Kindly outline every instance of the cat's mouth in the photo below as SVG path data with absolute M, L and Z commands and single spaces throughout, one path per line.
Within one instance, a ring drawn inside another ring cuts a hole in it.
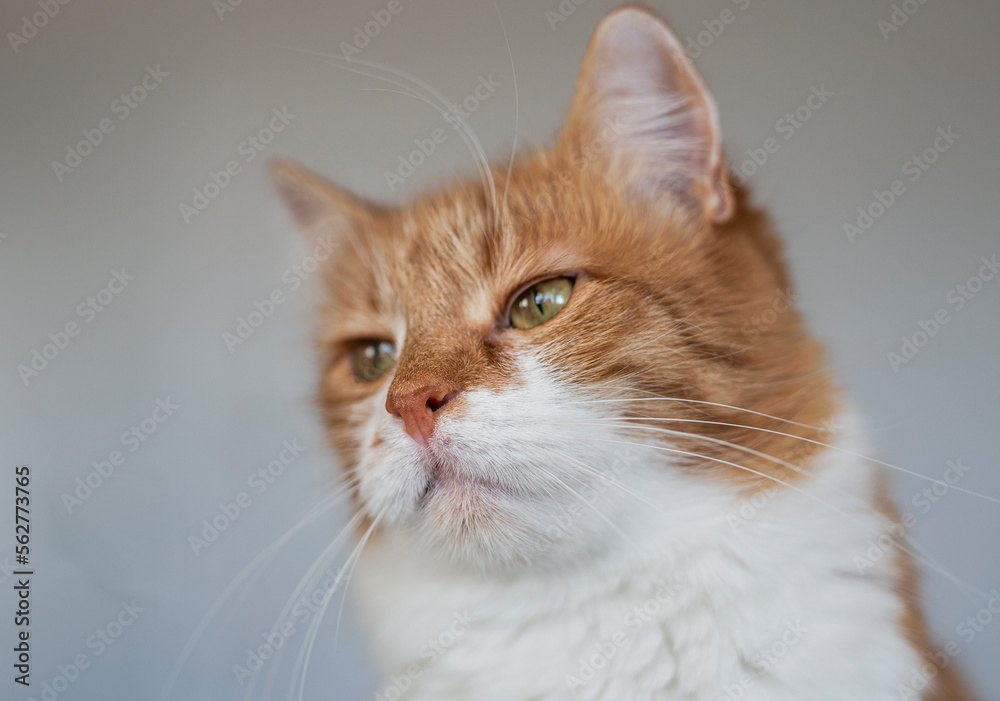
M 508 492 L 504 486 L 495 481 L 470 474 L 466 471 L 458 469 L 433 457 L 427 464 L 427 480 L 418 501 L 418 508 L 424 508 L 435 496 L 447 494 L 456 496 L 460 498 L 473 499 L 497 495 Z

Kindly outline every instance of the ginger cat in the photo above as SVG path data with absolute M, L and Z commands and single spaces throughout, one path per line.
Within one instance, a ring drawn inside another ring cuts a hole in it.
M 325 272 L 329 298 L 320 321 L 322 414 L 352 492 L 358 541 L 351 590 L 369 626 L 386 678 L 375 699 L 422 701 L 654 700 L 968 700 L 944 654 L 933 649 L 918 605 L 913 561 L 903 543 L 862 572 L 855 563 L 891 516 L 859 422 L 841 402 L 820 349 L 787 299 L 792 285 L 770 222 L 728 178 L 715 104 L 672 32 L 647 10 L 625 6 L 602 21 L 589 46 L 564 130 L 552 148 L 490 170 L 486 181 L 461 183 L 402 208 L 372 206 L 288 161 L 274 163 L 271 176 L 299 226 L 310 236 L 335 236 L 340 243 Z

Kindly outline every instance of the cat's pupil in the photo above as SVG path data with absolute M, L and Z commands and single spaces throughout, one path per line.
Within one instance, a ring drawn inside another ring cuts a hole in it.
M 545 304 L 549 301 L 547 296 L 540 293 L 536 291 L 536 293 L 534 296 L 534 302 L 537 309 L 540 314 L 544 315 Z

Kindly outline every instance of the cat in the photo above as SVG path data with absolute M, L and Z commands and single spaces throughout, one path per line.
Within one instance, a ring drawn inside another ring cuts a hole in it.
M 972 700 L 946 655 L 933 647 L 918 602 L 916 567 L 904 540 L 885 528 L 896 519 L 858 418 L 840 397 L 819 347 L 791 302 L 792 285 L 772 223 L 728 177 L 715 104 L 671 29 L 646 9 L 627 5 L 602 20 L 588 47 L 565 126 L 551 150 L 533 153 L 398 209 L 366 202 L 287 159 L 272 162 L 270 176 L 296 223 L 309 237 L 335 236 L 338 248 L 324 269 L 327 298 L 319 323 L 321 413 L 351 491 L 357 539 L 350 586 L 386 677 L 375 699 L 508 701 L 591 700 Z M 888 546 L 877 558 L 868 551 L 873 539 Z

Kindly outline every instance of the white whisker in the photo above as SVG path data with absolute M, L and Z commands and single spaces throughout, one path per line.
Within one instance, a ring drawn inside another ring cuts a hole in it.
M 345 570 L 349 568 L 351 574 L 363 548 L 384 513 L 382 512 L 377 515 L 336 576 L 333 588 L 327 594 L 310 624 L 305 639 L 298 655 L 289 688 L 288 699 L 293 698 L 295 685 L 298 681 L 298 701 L 303 700 L 307 672 L 319 627 L 335 591 L 339 588 Z
M 204 615 L 186 642 L 171 671 L 160 697 L 161 701 L 167 701 L 181 671 L 206 630 L 225 603 L 250 575 L 272 559 L 275 555 L 291 538 L 308 525 L 331 510 L 343 500 L 352 485 L 349 481 L 340 488 L 324 498 L 307 512 L 296 524 L 263 550 L 233 578 Z
M 702 400 L 656 396 L 652 397 L 635 397 L 605 398 L 590 400 L 581 400 L 566 402 L 570 404 L 584 404 L 622 402 L 661 401 L 669 401 L 719 407 L 752 414 L 775 420 L 784 423 L 820 431 L 827 430 L 822 427 L 815 426 L 757 411 L 727 404 Z M 644 391 L 634 389 L 620 388 L 624 391 Z M 649 394 L 653 392 L 643 392 Z
M 278 615 L 271 629 L 271 633 L 278 631 L 282 623 L 286 621 L 291 610 L 304 591 L 320 578 L 316 575 L 324 568 L 327 567 L 351 532 L 363 518 L 363 514 L 359 512 L 350 518 L 348 522 L 331 542 L 314 561 L 306 573 L 300 580 Z M 284 650 L 282 648 L 276 651 L 267 683 L 265 687 L 265 695 L 270 696 L 271 688 Z
M 591 503 L 573 489 L 558 477 L 536 464 L 536 468 L 548 476 L 582 502 L 592 510 L 606 523 L 627 543 L 638 550 L 636 544 L 630 539 L 604 514 Z
M 356 58 L 349 61 L 335 54 L 320 52 L 293 47 L 283 46 L 287 49 L 326 59 L 328 63 L 344 70 L 389 83 L 406 90 L 405 94 L 416 96 L 409 87 L 383 76 L 366 72 L 349 66 L 356 64 L 384 71 L 409 81 L 414 85 L 422 89 L 439 102 L 440 106 L 426 100 L 431 105 L 444 117 L 450 113 L 451 105 L 441 93 L 428 83 L 409 73 L 381 63 Z M 491 210 L 487 213 L 493 217 L 489 226 L 493 226 L 493 222 L 499 221 L 498 205 L 495 184 L 485 151 L 471 127 L 460 113 L 455 113 L 451 122 L 459 127 L 456 131 L 466 144 L 476 163 L 483 183 L 484 193 L 491 198 Z
M 869 526 L 851 516 L 837 507 L 814 495 L 794 485 L 772 476 L 723 459 L 682 450 L 663 446 L 634 443 L 609 439 L 594 438 L 596 440 L 648 448 L 684 455 L 727 465 L 767 479 L 782 485 L 799 493 L 825 506 L 864 529 L 869 530 Z M 934 571 L 948 579 L 961 588 L 968 589 L 982 598 L 986 598 L 985 593 L 959 579 L 947 571 L 935 566 L 904 545 L 897 542 L 897 547 L 925 564 Z
M 552 449 L 546 449 L 550 452 L 569 461 L 582 469 L 586 472 L 595 476 L 612 485 L 617 487 L 630 496 L 653 509 L 661 513 L 665 513 L 661 508 L 646 499 L 619 482 L 608 477 L 600 472 L 598 469 L 559 451 Z
M 517 81 L 515 69 L 509 40 L 500 10 L 495 0 L 491 0 L 497 14 L 505 41 L 511 68 L 514 96 L 515 116 L 513 142 L 505 179 L 502 200 L 500 207 L 500 212 L 501 216 L 506 216 L 507 208 L 507 200 L 508 188 L 510 181 L 516 154 L 517 143 L 519 127 L 519 102 Z
M 1000 498 L 987 495 L 946 483 L 939 479 L 932 477 L 898 466 L 834 445 L 808 438 L 771 429 L 732 423 L 693 419 L 665 417 L 654 417 L 642 416 L 641 420 L 648 420 L 686 422 L 742 428 L 781 436 L 795 439 L 845 453 L 852 456 L 861 458 L 882 466 L 931 482 L 937 485 L 988 501 L 1000 504 Z M 628 416 L 620 420 L 629 420 Z

